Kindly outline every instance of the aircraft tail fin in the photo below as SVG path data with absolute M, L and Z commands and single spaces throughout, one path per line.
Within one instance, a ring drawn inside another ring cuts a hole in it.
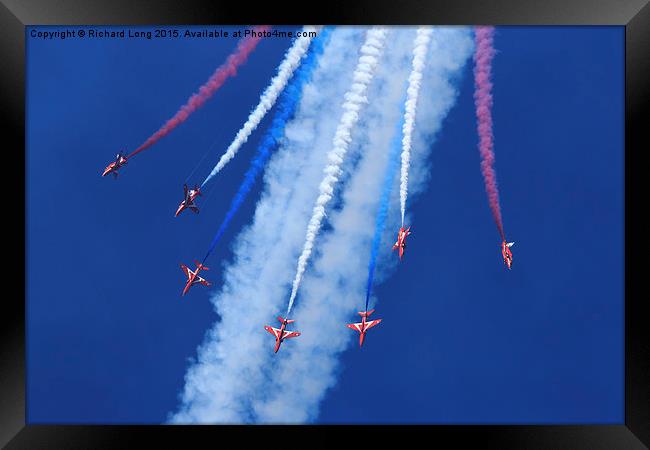
M 194 260 L 195 263 L 197 267 L 201 267 L 201 270 L 208 270 L 210 269 L 206 266 L 203 266 L 198 260 Z

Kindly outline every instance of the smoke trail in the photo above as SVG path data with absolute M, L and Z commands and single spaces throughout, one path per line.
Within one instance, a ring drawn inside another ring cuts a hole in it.
M 492 116 L 491 112 L 492 100 L 491 64 L 495 51 L 493 47 L 493 38 L 494 28 L 487 26 L 475 27 L 475 44 L 474 63 L 475 91 L 474 95 L 476 111 L 478 121 L 479 149 L 481 157 L 481 169 L 484 179 L 486 191 L 488 195 L 489 204 L 502 240 L 506 240 L 503 228 L 496 177 L 494 166 Z
M 401 164 L 400 196 L 401 214 L 402 227 L 404 225 L 404 221 L 408 188 L 408 176 L 410 161 L 411 144 L 418 99 L 426 56 L 432 31 L 432 27 L 422 27 L 417 30 L 417 34 L 414 42 L 412 70 L 409 76 L 403 128 Z
M 365 31 L 355 27 L 339 27 L 334 29 L 309 83 L 304 86 L 302 96 L 293 119 L 287 123 L 284 138 L 263 172 L 263 188 L 250 222 L 232 240 L 233 258 L 225 264 L 222 286 L 210 296 L 218 316 L 206 334 L 203 344 L 196 351 L 195 362 L 188 365 L 178 407 L 167 419 L 174 423 L 238 423 L 254 421 L 249 403 L 265 391 L 264 382 L 268 377 L 263 371 L 271 362 L 272 351 L 268 348 L 268 334 L 260 327 L 281 308 L 286 307 L 286 281 L 294 275 L 296 258 L 304 242 L 304 233 L 319 187 L 312 181 L 320 178 L 341 111 L 341 102 L 331 100 L 341 98 L 349 86 Z
M 391 147 L 387 166 L 385 172 L 383 184 L 379 202 L 379 208 L 376 215 L 373 242 L 372 240 L 370 258 L 368 268 L 368 276 L 366 292 L 365 311 L 368 311 L 368 307 L 373 283 L 376 264 L 381 240 L 385 227 L 389 206 L 391 193 L 396 172 L 398 167 L 400 150 L 401 150 L 400 139 L 403 127 L 403 123 L 399 122 Z
M 278 68 L 277 74 L 273 79 L 260 98 L 260 101 L 234 139 L 211 172 L 202 183 L 201 187 L 205 186 L 207 182 L 220 172 L 223 167 L 233 158 L 240 148 L 247 140 L 251 134 L 257 127 L 266 114 L 273 106 L 282 91 L 305 54 L 309 46 L 312 39 L 310 33 L 317 30 L 321 27 L 305 26 L 303 29 L 303 35 L 295 40 L 291 48 L 287 51 L 284 59 Z
M 228 58 L 225 63 L 220 66 L 216 70 L 206 83 L 200 87 L 198 92 L 194 93 L 184 105 L 178 110 L 174 116 L 170 119 L 157 131 L 151 136 L 139 147 L 127 156 L 127 159 L 132 157 L 151 146 L 186 120 L 191 114 L 205 103 L 225 82 L 230 77 L 236 75 L 238 67 L 246 62 L 250 54 L 256 47 L 265 31 L 269 30 L 270 26 L 258 26 L 254 28 L 253 36 L 242 39 L 238 44 L 236 49 Z
M 359 119 L 359 111 L 363 103 L 367 103 L 366 92 L 372 79 L 382 51 L 387 30 L 380 28 L 375 28 L 367 31 L 366 40 L 360 51 L 360 56 L 353 77 L 353 83 L 350 89 L 344 96 L 345 100 L 343 106 L 344 112 L 340 120 L 333 142 L 333 148 L 328 155 L 329 162 L 324 171 L 326 175 L 319 186 L 320 193 L 316 201 L 307 230 L 305 243 L 298 261 L 297 270 L 293 283 L 292 290 L 286 315 L 289 316 L 318 232 L 325 214 L 325 207 L 332 197 L 335 185 L 341 174 L 341 166 L 351 140 L 351 133 L 352 129 Z
M 293 77 L 283 93 L 277 106 L 277 111 L 270 127 L 263 139 L 251 164 L 238 191 L 232 200 L 231 205 L 203 260 L 205 262 L 217 244 L 254 184 L 257 177 L 265 166 L 273 150 L 278 144 L 283 135 L 286 124 L 293 116 L 301 97 L 303 87 L 310 79 L 318 58 L 322 53 L 331 32 L 330 28 L 326 27 L 313 42 L 310 51 L 303 64 Z
M 367 267 L 378 195 L 380 191 L 396 124 L 402 119 L 399 115 L 404 99 L 405 82 L 410 72 L 415 28 L 400 27 L 393 32 L 369 94 L 372 99 L 358 131 L 369 130 L 366 140 L 354 138 L 364 152 L 341 193 L 341 208 L 327 214 L 331 230 L 319 236 L 318 254 L 314 256 L 300 286 L 301 301 L 295 305 L 292 317 L 302 335 L 280 351 L 284 353 L 278 361 L 266 343 L 266 349 L 272 369 L 260 384 L 244 388 L 254 399 L 255 421 L 263 423 L 302 423 L 317 420 L 320 404 L 341 375 L 340 354 L 359 338 L 343 325 L 348 322 L 365 292 Z M 413 133 L 412 160 L 409 183 L 409 201 L 424 188 L 431 171 L 428 157 L 438 132 L 457 95 L 456 87 L 464 65 L 471 53 L 473 41 L 469 29 L 458 27 L 435 27 L 424 76 L 417 115 L 417 125 Z M 374 284 L 384 278 L 398 264 L 396 258 L 390 258 L 390 246 L 381 244 L 379 249 Z M 387 221 L 387 228 L 399 226 L 399 188 L 394 186 Z M 391 243 L 393 236 L 386 231 L 382 243 Z M 392 419 L 400 421 L 398 410 Z M 350 420 L 363 422 L 362 416 Z M 258 291 L 267 288 L 257 284 Z M 386 333 L 387 328 L 375 333 Z
M 232 240 L 233 258 L 224 265 L 222 286 L 211 295 L 215 318 L 187 368 L 177 407 L 167 418 L 171 423 L 301 423 L 317 420 L 321 401 L 338 381 L 340 354 L 357 339 L 344 325 L 365 293 L 367 269 L 378 195 L 381 190 L 395 127 L 402 120 L 401 111 L 404 101 L 405 82 L 410 72 L 415 28 L 395 27 L 390 33 L 389 42 L 367 94 L 371 100 L 357 126 L 345 163 L 355 166 L 340 183 L 340 208 L 328 212 L 330 231 L 319 234 L 319 251 L 312 256 L 300 288 L 301 301 L 294 306 L 293 317 L 302 336 L 284 344 L 278 355 L 274 354 L 272 338 L 262 327 L 285 305 L 286 280 L 294 277 L 296 259 L 304 245 L 304 235 L 319 187 L 313 180 L 320 179 L 342 111 L 340 98 L 348 90 L 366 29 L 358 27 L 340 27 L 333 32 L 310 82 L 306 85 L 294 118 L 287 123 L 284 139 L 264 170 L 262 191 L 250 222 Z M 462 27 L 434 27 L 417 113 L 417 126 L 413 132 L 412 161 L 409 177 L 409 202 L 425 188 L 430 172 L 429 154 L 448 112 L 454 105 L 463 68 L 473 49 L 472 30 Z M 394 186 L 375 273 L 375 285 L 387 276 L 398 263 L 390 254 L 388 229 L 399 226 L 399 186 Z

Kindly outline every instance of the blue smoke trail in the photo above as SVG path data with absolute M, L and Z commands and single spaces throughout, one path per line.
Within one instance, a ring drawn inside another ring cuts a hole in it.
M 387 165 L 377 214 L 375 222 L 375 231 L 372 243 L 371 252 L 368 268 L 368 277 L 365 307 L 365 311 L 367 311 L 372 288 L 376 263 L 380 244 L 386 221 L 391 193 L 395 176 L 399 169 L 401 149 L 402 128 L 404 121 L 404 105 L 400 115 L 402 118 L 398 123 L 397 131 L 392 142 Z
M 258 175 L 263 169 L 271 156 L 272 150 L 276 147 L 283 136 L 286 124 L 293 116 L 302 96 L 302 89 L 306 82 L 310 80 L 318 58 L 322 53 L 332 31 L 331 27 L 327 26 L 323 28 L 319 34 L 312 42 L 308 53 L 298 70 L 294 73 L 289 83 L 285 88 L 276 105 L 276 112 L 271 125 L 258 148 L 257 153 L 252 160 L 249 168 L 245 174 L 244 179 L 232 201 L 231 206 L 210 245 L 203 262 L 205 262 L 218 243 L 236 213 L 252 188 Z

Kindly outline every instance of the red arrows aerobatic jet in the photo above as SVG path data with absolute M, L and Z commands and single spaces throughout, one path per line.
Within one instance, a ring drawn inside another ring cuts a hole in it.
M 202 284 L 206 286 L 211 286 L 210 282 L 199 276 L 199 272 L 202 270 L 209 270 L 209 268 L 195 260 L 197 267 L 194 272 L 185 265 L 181 263 L 180 266 L 188 278 L 187 282 L 181 296 L 184 296 L 190 288 L 192 286 L 196 284 Z
M 188 208 L 198 214 L 199 209 L 194 202 L 196 197 L 202 195 L 199 186 L 197 185 L 192 189 L 188 189 L 187 184 L 184 184 L 183 188 L 184 190 L 184 200 L 180 204 L 175 214 L 176 218 L 184 209 Z
M 508 268 L 508 269 L 512 269 L 511 268 L 513 258 L 512 253 L 510 249 L 514 243 L 515 242 L 506 243 L 505 239 L 502 243 L 501 249 L 504 262 Z
M 401 227 L 398 233 L 398 237 L 396 243 L 393 245 L 392 250 L 399 249 L 399 256 L 400 260 L 402 259 L 406 245 L 406 237 L 411 234 L 410 227 L 407 228 Z
M 112 173 L 117 180 L 118 174 L 117 170 L 127 163 L 127 158 L 120 153 L 118 153 L 115 161 L 111 163 L 107 166 L 102 174 L 102 177 L 108 175 L 106 174 Z
M 367 330 L 371 328 L 380 323 L 383 319 L 378 319 L 369 321 L 365 320 L 376 310 L 373 309 L 369 311 L 359 312 L 358 313 L 362 318 L 362 322 L 358 323 L 348 324 L 345 325 L 348 327 L 359 332 L 360 334 L 359 342 L 360 348 L 363 344 L 364 340 Z
M 278 319 L 282 325 L 279 329 L 266 325 L 265 324 L 264 329 L 275 336 L 276 341 L 275 345 L 274 352 L 277 353 L 279 349 L 282 342 L 286 339 L 296 337 L 301 335 L 301 333 L 296 331 L 286 331 L 285 329 L 287 324 L 293 323 L 296 320 L 285 319 L 278 315 Z

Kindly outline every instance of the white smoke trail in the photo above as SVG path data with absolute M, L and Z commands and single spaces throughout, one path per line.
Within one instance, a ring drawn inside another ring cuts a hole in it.
M 302 59 L 306 53 L 312 39 L 309 34 L 315 31 L 318 32 L 323 27 L 304 26 L 302 35 L 295 40 L 292 46 L 286 53 L 284 59 L 278 68 L 277 73 L 261 96 L 258 105 L 251 113 L 243 126 L 237 133 L 235 138 L 221 157 L 216 165 L 202 183 L 201 187 L 205 186 L 209 181 L 221 171 L 226 164 L 232 160 L 240 148 L 246 141 L 275 103 L 279 95 L 286 85 Z
M 265 367 L 272 366 L 274 357 L 267 333 L 262 326 L 275 318 L 279 310 L 285 307 L 287 282 L 295 273 L 295 262 L 304 242 L 304 234 L 319 187 L 313 180 L 320 179 L 342 109 L 341 102 L 331 100 L 342 98 L 350 84 L 359 49 L 364 37 L 364 29 L 342 27 L 335 29 L 318 62 L 311 81 L 304 86 L 302 98 L 292 121 L 286 126 L 284 141 L 272 157 L 265 170 L 263 190 L 250 225 L 244 228 L 233 242 L 234 261 L 225 267 L 222 290 L 214 293 L 212 301 L 220 318 L 206 334 L 204 342 L 198 349 L 196 359 L 187 370 L 179 410 L 168 419 L 174 423 L 238 423 L 255 421 L 248 403 L 261 392 L 266 378 Z
M 320 192 L 315 204 L 312 216 L 308 225 L 304 246 L 298 262 L 286 316 L 289 317 L 303 275 L 323 219 L 325 215 L 325 207 L 332 198 L 335 186 L 341 174 L 341 167 L 350 143 L 352 130 L 359 119 L 359 112 L 363 104 L 368 102 L 366 94 L 381 55 L 387 30 L 381 28 L 373 28 L 367 32 L 366 40 L 360 51 L 360 57 L 353 76 L 353 84 L 345 95 L 345 101 L 343 105 L 344 112 L 341 117 L 333 142 L 333 147 L 328 156 L 328 164 L 324 170 L 325 176 L 319 187 Z
M 168 419 L 174 423 L 297 423 L 315 420 L 321 400 L 338 379 L 338 355 L 359 337 L 343 325 L 363 303 L 370 245 L 374 231 L 373 223 L 390 144 L 401 116 L 406 81 L 410 71 L 415 29 L 406 26 L 392 29 L 387 48 L 368 93 L 372 99 L 356 128 L 354 141 L 350 146 L 344 167 L 347 178 L 341 181 L 341 207 L 328 213 L 329 232 L 320 232 L 318 250 L 301 284 L 301 300 L 295 309 L 296 328 L 303 336 L 284 343 L 278 355 L 273 353 L 273 338 L 261 328 L 283 307 L 286 281 L 295 274 L 295 262 L 304 243 L 304 234 L 319 187 L 313 180 L 320 179 L 342 111 L 339 101 L 349 87 L 365 29 L 342 27 L 335 30 L 311 82 L 306 87 L 295 118 L 286 128 L 285 141 L 272 158 L 265 171 L 263 191 L 250 225 L 244 228 L 233 241 L 234 260 L 227 263 L 223 276 L 223 288 L 212 297 L 219 319 L 208 332 L 187 372 L 178 411 Z M 411 202 L 425 186 L 432 169 L 427 157 L 444 119 L 455 100 L 457 80 L 472 50 L 473 39 L 469 29 L 457 27 L 435 27 L 423 80 L 413 138 L 410 189 Z M 399 222 L 399 197 L 395 189 L 375 280 L 382 281 L 397 259 L 389 258 L 393 235 L 389 230 Z
M 408 178 L 412 140 L 412 133 L 414 129 L 418 98 L 428 49 L 432 31 L 432 27 L 422 27 L 417 30 L 417 34 L 414 42 L 412 66 L 412 70 L 409 76 L 408 81 L 407 97 L 405 105 L 402 145 L 401 162 L 400 195 L 401 217 L 402 225 L 404 227 L 404 220 L 408 190 Z
M 319 250 L 303 280 L 301 288 L 301 301 L 296 306 L 293 317 L 302 336 L 287 344 L 282 356 L 263 385 L 264 395 L 256 395 L 253 404 L 257 423 L 305 423 L 318 418 L 319 406 L 326 393 L 337 381 L 339 373 L 339 355 L 352 342 L 356 348 L 358 335 L 344 326 L 363 305 L 370 243 L 374 233 L 374 220 L 390 145 L 394 136 L 396 124 L 400 121 L 406 82 L 411 66 L 412 45 L 415 30 L 401 27 L 392 34 L 369 97 L 373 99 L 364 115 L 368 121 L 359 125 L 360 130 L 368 130 L 366 140 L 354 139 L 360 147 L 361 159 L 342 193 L 342 208 L 327 215 L 332 230 L 319 236 Z M 458 80 L 471 54 L 473 42 L 469 28 L 436 27 L 433 34 L 417 112 L 417 126 L 413 133 L 410 195 L 411 199 L 424 189 L 432 169 L 428 157 L 443 120 L 456 100 Z M 396 258 L 391 254 L 392 226 L 399 223 L 399 196 L 396 189 L 391 204 L 388 226 L 382 240 L 384 244 L 379 254 L 376 280 L 381 280 L 396 263 Z M 398 409 L 394 416 L 397 421 L 400 417 Z

